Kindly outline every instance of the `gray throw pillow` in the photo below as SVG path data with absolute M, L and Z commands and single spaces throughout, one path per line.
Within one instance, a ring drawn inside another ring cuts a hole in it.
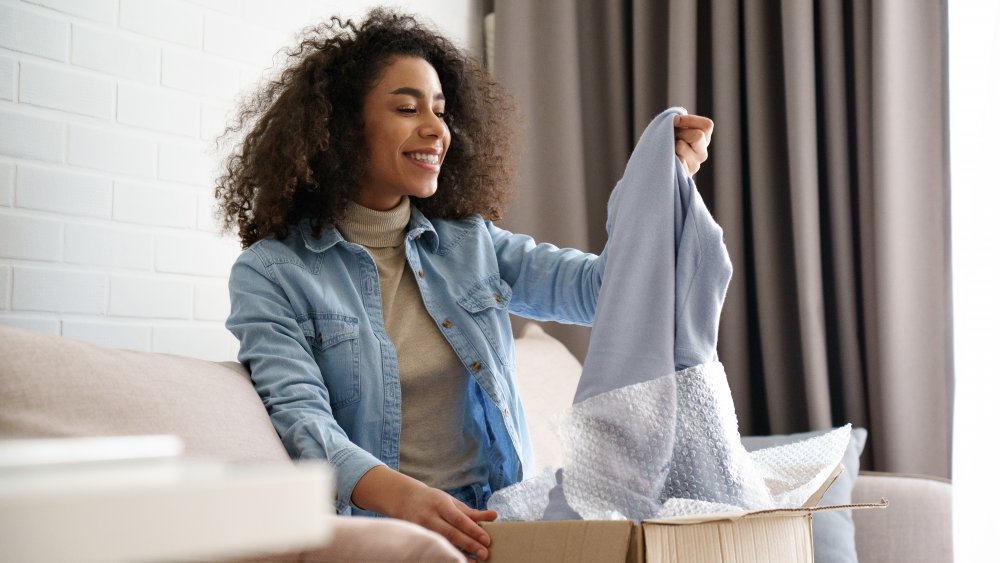
M 813 522 L 815 563 L 858 563 L 855 545 L 855 531 L 851 510 L 815 512 Z M 859 459 L 867 438 L 867 429 L 855 427 L 851 433 L 851 438 L 842 460 L 845 470 L 827 491 L 820 503 L 826 506 L 848 504 L 852 502 L 852 491 L 859 472 Z M 827 430 L 785 435 L 759 436 L 741 436 L 744 447 L 749 451 L 801 441 L 827 432 Z

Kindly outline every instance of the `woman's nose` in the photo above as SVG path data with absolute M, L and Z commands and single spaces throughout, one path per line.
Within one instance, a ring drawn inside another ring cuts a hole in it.
M 445 133 L 447 126 L 443 120 L 434 113 L 430 111 L 422 121 L 421 126 L 421 134 L 430 137 L 442 137 Z

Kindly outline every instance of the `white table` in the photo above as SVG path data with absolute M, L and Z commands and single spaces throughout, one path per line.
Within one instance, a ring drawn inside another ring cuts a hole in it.
M 8 454 L 20 446 L 12 441 L 0 441 L 0 562 L 104 562 L 127 561 L 210 560 L 264 552 L 306 549 L 329 541 L 333 474 L 326 463 L 295 464 L 227 464 L 218 461 L 143 453 L 132 459 L 116 454 L 99 460 L 24 463 L 30 456 Z

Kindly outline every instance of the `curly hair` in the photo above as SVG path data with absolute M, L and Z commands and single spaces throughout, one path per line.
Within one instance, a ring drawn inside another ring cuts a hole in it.
M 363 135 L 363 99 L 395 56 L 416 56 L 428 61 L 439 76 L 447 103 L 444 119 L 453 134 L 447 161 L 442 166 L 435 195 L 411 202 L 429 217 L 462 218 L 478 214 L 490 220 L 498 220 L 511 194 L 515 155 L 513 127 L 517 110 L 511 97 L 476 60 L 465 54 L 445 38 L 421 25 L 414 17 L 375 8 L 358 24 L 337 17 L 305 31 L 300 44 L 285 51 L 289 63 L 279 76 L 242 103 L 233 122 L 219 138 L 220 145 L 238 136 L 233 152 L 224 161 L 222 174 L 214 183 L 219 215 L 225 232 L 237 228 L 244 249 L 262 238 L 285 239 L 291 227 L 306 217 L 312 220 L 313 235 L 342 218 L 366 171 L 368 157 Z

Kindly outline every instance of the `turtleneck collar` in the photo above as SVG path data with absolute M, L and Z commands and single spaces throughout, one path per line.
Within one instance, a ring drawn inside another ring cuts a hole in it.
M 346 240 L 371 248 L 399 247 L 404 241 L 407 227 L 410 220 L 410 202 L 408 197 L 403 197 L 400 204 L 388 211 L 379 211 L 367 208 L 352 201 L 348 202 L 347 211 L 344 217 L 338 222 L 337 226 Z

